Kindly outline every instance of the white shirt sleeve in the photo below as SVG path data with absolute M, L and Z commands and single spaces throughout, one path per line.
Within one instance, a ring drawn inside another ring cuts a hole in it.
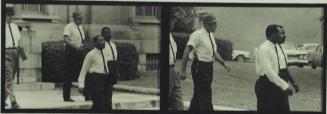
M 91 66 L 92 61 L 93 59 L 92 60 L 92 55 L 90 54 L 91 50 L 86 56 L 83 62 L 83 65 L 79 75 L 78 82 L 79 89 L 80 88 L 84 88 L 84 83 L 85 77 Z
M 259 60 L 260 62 L 259 63 L 267 77 L 270 81 L 279 87 L 283 90 L 286 90 L 289 86 L 289 84 L 287 82 L 280 78 L 280 76 L 275 72 L 274 71 L 272 67 L 272 63 L 271 61 L 270 54 L 267 52 L 271 52 L 266 48 L 261 48 L 258 50 Z
M 70 37 L 71 30 L 70 27 L 71 29 L 70 24 L 69 24 L 65 26 L 63 33 L 63 35 L 68 35 L 66 36 Z
M 197 45 L 198 43 L 197 39 L 198 41 L 198 33 L 196 32 L 192 34 L 191 33 L 189 40 L 187 44 L 188 45 L 192 46 L 194 49 Z

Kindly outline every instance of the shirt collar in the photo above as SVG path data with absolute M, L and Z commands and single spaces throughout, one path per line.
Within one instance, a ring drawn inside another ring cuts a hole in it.
M 202 31 L 207 34 L 209 34 L 209 32 L 203 27 L 202 26 L 201 31 Z
M 267 44 L 272 47 L 276 47 L 274 46 L 277 45 L 268 40 L 266 40 L 266 44 Z

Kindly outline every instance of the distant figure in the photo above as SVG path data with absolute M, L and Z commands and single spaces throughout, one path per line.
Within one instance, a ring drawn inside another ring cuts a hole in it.
M 6 20 L 5 25 L 6 29 L 5 44 L 5 97 L 4 101 L 5 106 L 9 106 L 5 102 L 7 100 L 8 96 L 11 102 L 11 107 L 12 109 L 16 109 L 20 108 L 20 106 L 17 102 L 14 92 L 13 88 L 14 80 L 15 75 L 19 69 L 19 48 L 19 44 L 21 37 L 21 35 L 17 25 L 14 23 L 12 23 L 12 16 L 15 14 L 14 9 L 12 4 L 6 4 Z
M 212 91 L 211 86 L 213 75 L 213 63 L 215 59 L 228 70 L 229 73 L 230 69 L 229 66 L 225 65 L 225 63 L 221 56 L 217 52 L 217 48 L 214 36 L 212 32 L 215 32 L 217 25 L 216 19 L 212 14 L 208 14 L 203 16 L 203 27 L 196 31 L 191 34 L 189 40 L 185 49 L 181 65 L 180 72 L 179 72 L 182 80 L 186 79 L 186 68 L 189 55 L 192 50 L 193 62 L 191 68 L 193 82 L 194 84 L 194 92 L 189 109 L 190 110 L 213 110 L 212 99 Z
M 78 12 L 74 12 L 73 15 L 73 22 L 70 23 L 65 26 L 63 36 L 64 34 L 64 40 L 67 45 L 66 52 L 66 56 L 67 66 L 66 68 L 68 76 L 65 78 L 63 86 L 63 97 L 65 102 L 74 102 L 70 95 L 72 83 L 76 78 L 77 80 L 78 72 L 76 71 L 80 71 L 82 65 L 83 57 L 84 59 L 83 51 L 85 44 L 85 38 L 82 26 L 81 27 L 82 21 L 82 15 Z M 89 98 L 85 98 L 86 101 Z
M 175 41 L 173 38 L 172 34 L 170 32 L 169 37 L 169 75 L 169 110 L 183 110 L 184 108 L 184 106 L 182 98 L 181 82 L 181 78 L 176 71 L 175 67 L 176 61 L 177 46 Z M 176 17 L 177 14 L 170 14 L 172 15 L 170 19 L 170 30 L 172 31 L 177 20 Z
M 260 45 L 258 49 L 256 49 L 256 70 L 259 76 L 260 76 L 255 85 L 255 91 L 257 99 L 257 110 L 263 112 L 286 112 L 290 111 L 288 96 L 293 94 L 294 87 L 296 92 L 300 91 L 299 90 L 299 86 L 296 85 L 287 68 L 287 57 L 284 52 L 280 44 L 284 43 L 286 37 L 284 28 L 280 25 L 269 25 L 266 29 L 266 41 Z M 290 81 L 293 87 L 288 84 Z

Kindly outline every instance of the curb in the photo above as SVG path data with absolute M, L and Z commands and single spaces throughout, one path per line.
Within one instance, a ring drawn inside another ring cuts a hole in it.
M 231 107 L 218 105 L 214 105 L 213 107 L 215 111 L 251 111 L 248 109 L 244 109 Z M 184 110 L 188 110 L 189 106 L 190 106 L 190 102 L 186 101 L 184 101 Z
M 155 88 L 138 87 L 134 86 L 120 85 L 119 85 L 114 85 L 113 90 L 116 91 L 127 92 L 134 93 L 143 94 L 156 95 L 160 95 L 160 90 Z M 78 87 L 78 84 L 74 82 L 72 85 L 74 87 Z

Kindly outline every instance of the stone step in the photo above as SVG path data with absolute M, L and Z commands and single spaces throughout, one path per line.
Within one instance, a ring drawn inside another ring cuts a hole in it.
M 125 100 L 122 99 L 123 94 L 118 94 L 115 98 L 115 94 L 113 97 L 113 101 L 112 108 L 118 110 L 159 110 L 160 104 L 160 102 L 159 97 L 155 97 L 147 95 L 144 96 L 149 98 L 146 99 L 144 98 L 134 99 L 132 98 L 135 98 L 135 95 L 129 97 L 131 98 L 124 98 Z M 92 105 L 92 102 L 89 101 L 84 103 L 67 106 L 59 107 L 52 107 L 55 109 L 90 109 Z M 83 101 L 84 99 L 84 97 L 78 96 L 74 96 L 73 99 L 77 101 Z M 121 98 L 118 98 L 119 97 Z
M 55 89 L 55 85 L 54 83 L 40 82 L 26 82 L 18 84 L 17 85 L 15 81 L 14 88 L 14 90 L 17 91 L 33 91 L 48 90 L 53 90 Z
M 81 95 L 76 95 L 71 97 L 76 101 L 74 102 L 64 102 L 62 99 L 62 91 L 60 90 L 44 90 L 42 91 L 18 91 L 15 93 L 17 98 L 18 103 L 20 104 L 22 109 L 88 109 L 92 106 L 92 102 L 90 101 L 85 101 L 83 96 Z M 156 95 L 139 94 L 131 93 L 119 92 L 115 91 L 114 90 L 112 99 L 113 105 L 112 104 L 113 109 L 126 110 L 159 110 L 160 105 L 159 107 L 160 102 L 159 101 L 160 97 Z M 9 103 L 9 99 L 7 99 L 6 103 Z M 10 107 L 6 107 L 7 110 Z

